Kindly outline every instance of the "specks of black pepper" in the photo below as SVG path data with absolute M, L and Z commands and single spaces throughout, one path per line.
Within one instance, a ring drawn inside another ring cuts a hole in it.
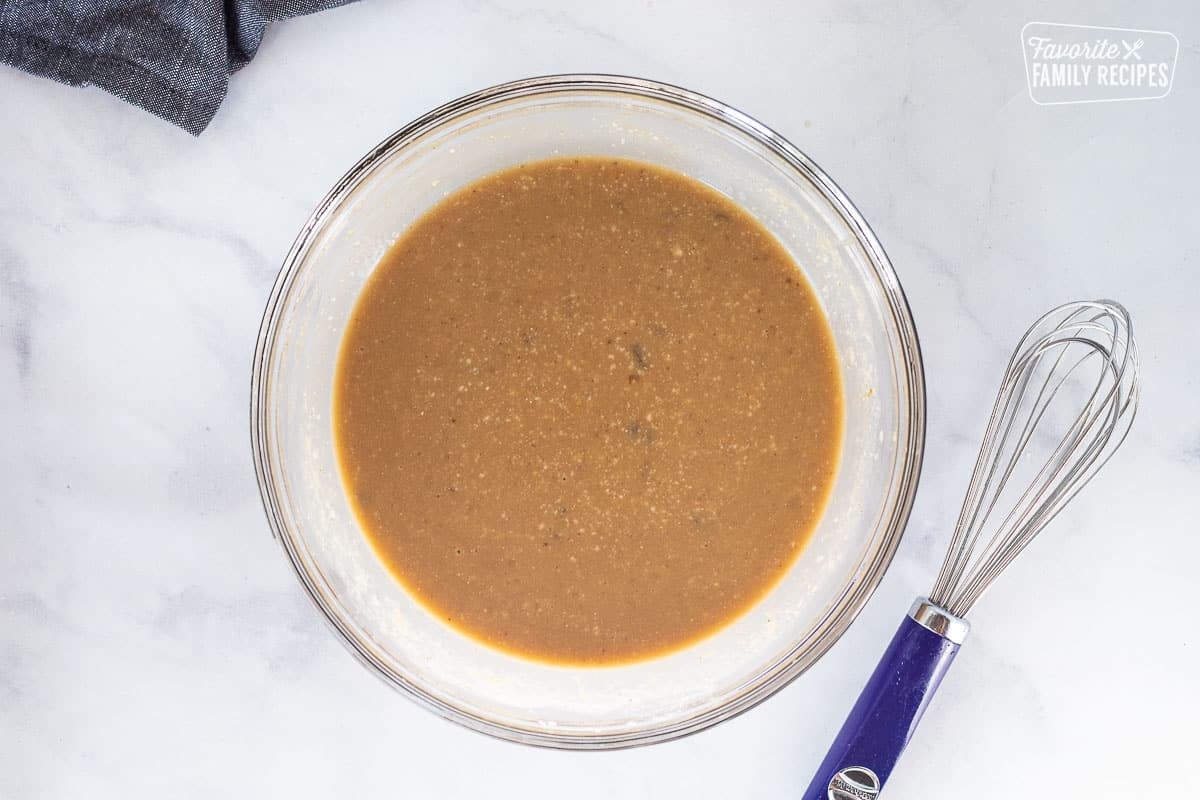
M 635 342 L 629 346 L 629 352 L 633 363 L 636 369 L 640 371 L 645 371 L 650 367 L 650 363 L 648 354 L 642 343 Z
M 625 504 L 637 514 L 645 513 L 653 525 L 618 525 L 612 532 L 612 553 L 636 556 L 638 543 L 647 530 L 671 529 L 688 542 L 678 553 L 694 552 L 696 558 L 718 559 L 731 544 L 722 541 L 724 516 L 729 516 L 722 491 L 706 498 L 700 495 L 700 486 L 681 486 L 674 471 L 657 466 L 660 460 L 673 454 L 677 436 L 686 441 L 692 440 L 691 431 L 699 433 L 698 448 L 719 448 L 722 454 L 730 452 L 720 446 L 729 441 L 743 442 L 735 437 L 726 438 L 726 428 L 715 424 L 709 436 L 705 416 L 692 414 L 669 403 L 671 384 L 661 385 L 662 381 L 677 375 L 680 379 L 696 373 L 698 365 L 690 356 L 698 351 L 718 369 L 724 364 L 723 354 L 734 341 L 717 343 L 730 335 L 727 327 L 709 331 L 714 338 L 705 338 L 705 327 L 695 327 L 686 319 L 676 319 L 672 296 L 663 293 L 679 280 L 691 280 L 686 273 L 695 267 L 696 285 L 733 271 L 728 264 L 713 266 L 700 259 L 681 268 L 671 262 L 668 250 L 665 269 L 675 268 L 674 274 L 658 273 L 652 268 L 639 275 L 638 291 L 630 296 L 612 298 L 616 308 L 605 307 L 595 320 L 579 320 L 565 320 L 560 300 L 572 290 L 583 291 L 569 283 L 558 291 L 545 287 L 539 297 L 525 299 L 525 308 L 533 311 L 514 311 L 507 316 L 506 329 L 499 328 L 496 335 L 504 340 L 487 346 L 503 348 L 499 358 L 468 365 L 478 378 L 485 378 L 490 371 L 505 377 L 515 363 L 517 371 L 533 373 L 532 386 L 516 386 L 496 399 L 489 396 L 485 400 L 503 403 L 512 398 L 513 416 L 496 415 L 490 425 L 481 423 L 479 409 L 454 397 L 439 408 L 430 405 L 424 416 L 422 423 L 435 423 L 430 431 L 436 438 L 438 426 L 448 435 L 443 426 L 450 424 L 458 435 L 464 436 L 471 432 L 514 433 L 510 449 L 497 455 L 506 457 L 503 462 L 519 469 L 541 467 L 533 477 L 542 484 L 537 508 L 539 520 L 512 520 L 506 534 L 523 529 L 530 539 L 512 547 L 537 559 L 536 550 L 555 549 L 556 553 L 540 557 L 552 579 L 571 586 L 583 585 L 576 574 L 590 573 L 593 532 L 589 529 L 595 513 L 609 500 Z M 727 318 L 736 319 L 738 315 L 749 329 L 745 334 L 745 375 L 749 376 L 746 392 L 753 393 L 760 384 L 756 375 L 760 363 L 774 353 L 793 350 L 790 339 L 780 335 L 794 328 L 788 323 L 772 327 L 769 317 L 779 311 L 781 302 L 806 293 L 805 284 L 797 270 L 788 276 L 781 271 L 761 277 L 761 293 L 740 295 L 738 301 L 726 307 Z M 548 339 L 559 336 L 560 325 L 563 336 L 568 336 L 582 357 L 568 367 L 580 366 L 583 371 L 569 376 L 566 385 L 572 397 L 564 398 L 563 412 L 575 409 L 575 400 L 603 398 L 605 403 L 587 405 L 588 416 L 573 432 L 581 440 L 573 443 L 562 437 L 547 434 L 544 425 L 553 424 L 557 406 L 548 402 L 535 403 L 528 409 L 525 404 L 526 395 L 551 396 L 563 387 L 552 383 L 553 369 L 565 366 L 562 354 L 571 355 L 570 349 L 561 349 Z M 737 248 L 746 260 L 763 245 L 735 234 L 743 222 L 742 216 L 734 211 L 730 222 L 721 222 L 719 208 L 699 206 L 684 224 L 700 229 L 707 227 L 706 236 L 698 236 L 694 241 L 683 235 L 666 241 L 667 245 L 679 244 L 699 252 L 709 240 L 726 239 L 729 248 Z M 561 441 L 576 445 L 580 452 L 603 453 L 606 457 L 597 463 L 594 471 L 603 481 L 595 498 L 589 493 L 594 487 L 587 481 L 580 480 Z M 429 487 L 456 508 L 472 504 L 475 470 L 462 478 L 460 498 L 447 489 L 455 474 L 453 468 Z M 615 187 L 604 199 L 611 214 L 621 195 L 641 214 L 645 213 L 633 181 L 626 187 Z M 462 555 L 448 561 L 447 573 L 462 576 L 478 565 L 469 563 L 473 548 L 463 545 Z M 512 638 L 517 650 L 530 646 L 510 631 L 501 631 L 505 626 L 502 620 L 494 619 L 495 630 L 488 638 L 498 642 Z M 630 347 L 635 342 L 643 345 L 655 370 L 653 378 L 635 362 Z M 721 615 L 707 610 L 697 613 L 692 625 L 716 623 Z M 513 307 L 519 284 L 504 289 L 503 311 L 509 312 Z M 706 518 L 700 510 L 721 508 L 722 516 L 714 522 L 712 529 L 704 529 Z M 652 424 L 664 434 L 652 445 L 646 445 L 641 437 Z M 567 515 L 559 516 L 555 494 L 576 503 Z M 779 447 L 795 447 L 806 438 L 785 434 L 779 437 Z M 428 353 L 413 351 L 413 363 L 428 370 L 431 360 Z M 708 595 L 723 597 L 726 592 L 723 580 L 720 588 L 707 589 L 701 576 L 697 584 Z M 514 611 L 553 620 L 558 609 L 540 609 L 530 612 Z M 619 656 L 625 645 L 607 639 L 591 653 L 605 650 L 610 645 Z M 462 358 L 438 359 L 438 366 L 454 367 L 462 363 Z M 663 324 L 667 320 L 653 310 L 655 305 L 670 312 L 670 331 Z M 459 452 L 457 447 L 452 453 L 442 453 L 442 458 L 470 457 L 470 451 Z M 435 330 L 442 315 L 434 305 L 429 311 Z M 677 570 L 687 559 L 661 566 L 668 574 Z M 778 288 L 772 293 L 768 284 L 782 279 L 786 283 L 782 294 Z M 552 243 L 540 239 L 548 257 L 557 252 Z M 526 327 L 535 329 L 539 337 L 536 344 L 523 332 Z M 488 556 L 479 559 L 485 568 L 490 567 L 492 558 L 490 549 L 482 548 Z M 601 551 L 607 555 L 610 546 L 601 527 Z M 765 247 L 763 260 L 776 262 L 775 251 Z M 453 331 L 445 322 L 435 333 L 444 337 Z M 568 564 L 567 554 L 580 553 L 588 557 Z M 491 410 L 480 395 L 472 392 L 467 399 L 479 399 L 487 411 Z M 782 497 L 772 498 L 774 506 L 788 499 L 785 491 Z M 719 387 L 741 393 L 741 387 L 727 385 Z M 457 414 L 463 414 L 464 426 L 456 427 Z M 569 595 L 567 606 L 582 605 Z M 417 448 L 427 444 L 428 439 L 413 441 Z M 571 475 L 569 485 L 562 485 L 563 474 Z M 641 641 L 631 644 L 628 653 L 643 645 Z M 379 500 L 390 506 L 393 500 L 385 495 Z M 803 346 L 795 346 L 793 354 L 806 352 Z M 627 386 L 620 386 L 621 375 L 627 376 Z M 449 551 L 442 549 L 442 558 L 453 553 L 454 546 Z M 464 297 L 475 292 L 478 287 L 463 291 Z M 651 223 L 648 235 L 654 235 L 655 222 Z M 606 470 L 610 455 L 614 469 Z M 618 172 L 617 167 L 609 167 L 609 174 Z M 606 627 L 602 637 L 613 635 Z M 447 235 L 452 235 L 453 226 L 447 226 Z M 438 446 L 430 455 L 437 459 Z M 773 306 L 769 313 L 765 307 L 768 302 Z M 436 537 L 432 537 L 431 543 L 436 550 Z M 767 343 L 760 340 L 765 334 L 769 337 Z M 727 607 L 729 601 L 722 599 L 720 604 Z M 544 459 L 536 458 L 549 449 Z M 570 190 L 569 182 L 564 181 L 565 190 Z M 492 581 L 490 586 L 499 587 L 498 581 Z M 406 509 L 404 513 L 412 517 L 412 510 Z M 662 269 L 662 260 L 653 263 Z M 455 338 L 446 339 L 454 347 Z M 601 229 L 596 235 L 608 235 Z M 623 239 L 623 231 L 614 240 Z M 626 589 L 622 584 L 614 592 Z M 544 323 L 537 318 L 540 310 Z M 593 437 L 603 437 L 603 444 Z M 546 304 L 540 307 L 535 299 Z
M 528 349 L 532 349 L 535 347 L 537 340 L 537 333 L 532 329 L 526 329 L 522 331 L 521 336 L 522 344 Z

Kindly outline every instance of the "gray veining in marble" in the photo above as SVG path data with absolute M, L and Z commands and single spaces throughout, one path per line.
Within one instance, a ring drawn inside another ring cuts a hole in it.
M 229 101 L 198 140 L 108 96 L 0 69 L 0 798 L 327 796 L 357 792 L 426 798 L 797 797 L 912 597 L 929 589 L 956 514 L 997 377 L 1016 337 L 1046 307 L 1075 297 L 1114 296 L 1134 313 L 1144 360 L 1144 407 L 1129 443 L 1107 470 L 971 615 L 975 629 L 885 796 L 926 800 L 1023 797 L 1070 776 L 1070 797 L 1137 797 L 1146 777 L 1196 762 L 1200 661 L 1200 354 L 1193 327 L 1200 295 L 1200 148 L 1200 11 L 1193 2 L 910 3 L 644 2 L 566 3 L 370 1 L 272 29 L 254 62 L 233 78 Z M 911 526 L 885 581 L 852 629 L 810 673 L 758 709 L 692 739 L 635 751 L 596 755 L 544 752 L 491 741 L 438 720 L 380 685 L 332 638 L 310 608 L 265 527 L 250 461 L 247 424 L 250 361 L 260 314 L 278 264 L 310 207 L 363 151 L 422 111 L 475 88 L 530 74 L 567 71 L 627 72 L 685 85 L 726 100 L 781 131 L 837 178 L 877 231 L 906 286 L 925 349 L 929 389 L 927 464 Z M 1031 19 L 1172 30 L 1182 43 L 1173 91 L 1153 102 L 1047 107 L 1029 101 L 1018 35 Z M 1055 624 L 1033 623 L 1048 608 Z

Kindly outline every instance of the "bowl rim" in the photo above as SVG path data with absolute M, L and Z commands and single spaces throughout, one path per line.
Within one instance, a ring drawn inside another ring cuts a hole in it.
M 749 710 L 791 683 L 825 654 L 856 619 L 890 565 L 909 518 L 921 472 L 925 444 L 926 404 L 923 358 L 911 310 L 893 266 L 871 228 L 843 191 L 818 165 L 778 133 L 752 117 L 710 97 L 674 85 L 641 78 L 608 74 L 555 74 L 506 82 L 462 96 L 422 115 L 378 143 L 336 182 L 304 223 L 284 259 L 270 293 L 259 328 L 251 374 L 250 425 L 254 468 L 264 509 L 273 538 L 279 541 L 308 597 L 347 648 L 376 676 L 434 714 L 470 729 L 506 740 L 551 748 L 583 750 L 626 748 L 671 740 L 695 733 Z M 267 420 L 271 394 L 269 362 L 279 332 L 280 312 L 312 245 L 352 193 L 394 154 L 429 132 L 461 116 L 505 101 L 582 91 L 626 95 L 662 102 L 725 124 L 755 139 L 816 187 L 850 229 L 868 258 L 899 339 L 901 380 L 910 401 L 894 502 L 878 527 L 884 533 L 871 555 L 849 577 L 844 590 L 806 641 L 807 646 L 757 672 L 723 702 L 684 719 L 642 729 L 596 734 L 519 727 L 487 718 L 435 696 L 383 662 L 353 630 L 354 625 L 332 606 L 313 578 L 288 529 L 281 506 Z

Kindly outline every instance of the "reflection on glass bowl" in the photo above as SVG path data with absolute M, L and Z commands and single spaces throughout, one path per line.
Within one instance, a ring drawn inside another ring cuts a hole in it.
M 256 470 L 269 523 L 309 595 L 349 648 L 382 679 L 445 718 L 498 737 L 537 745 L 584 749 L 621 747 L 674 739 L 733 716 L 771 695 L 814 663 L 851 623 L 887 568 L 908 517 L 920 469 L 924 431 L 924 383 L 919 349 L 908 306 L 885 253 L 855 207 L 819 168 L 781 137 L 746 115 L 701 95 L 641 79 L 571 74 L 499 85 L 450 103 L 409 124 L 371 151 L 337 183 L 302 229 L 281 270 L 266 308 L 254 360 L 251 419 Z M 805 272 L 829 319 L 841 360 L 845 395 L 845 438 L 841 464 L 828 509 L 807 547 L 779 585 L 750 612 L 709 638 L 660 658 L 610 668 L 571 668 L 523 660 L 485 646 L 438 622 L 401 588 L 375 556 L 351 513 L 335 462 L 331 414 L 332 385 L 339 344 L 355 299 L 381 256 L 412 222 L 449 192 L 506 166 L 551 156 L 608 154 L 660 164 L 702 181 L 741 205 L 771 230 Z

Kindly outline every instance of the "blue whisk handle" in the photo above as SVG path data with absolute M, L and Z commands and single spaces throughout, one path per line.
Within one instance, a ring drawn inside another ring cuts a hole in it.
M 838 734 L 802 800 L 873 800 L 882 789 L 955 656 L 967 631 L 967 623 L 923 599 L 919 599 L 904 619 Z

